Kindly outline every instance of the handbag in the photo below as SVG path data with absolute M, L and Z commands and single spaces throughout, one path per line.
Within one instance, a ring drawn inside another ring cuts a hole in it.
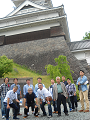
M 50 96 L 48 96 L 50 102 L 51 100 L 52 102 L 52 97 Z M 48 103 L 47 97 L 45 99 Z

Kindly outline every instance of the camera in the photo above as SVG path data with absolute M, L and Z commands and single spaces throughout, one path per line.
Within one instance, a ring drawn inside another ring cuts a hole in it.
M 73 91 L 70 91 L 71 96 L 73 93 Z

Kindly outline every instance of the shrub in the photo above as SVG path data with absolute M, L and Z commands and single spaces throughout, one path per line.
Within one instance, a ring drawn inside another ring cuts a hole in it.
M 1 56 L 0 57 L 0 78 L 4 77 L 4 75 L 10 73 L 8 72 L 12 72 L 13 68 L 13 60 L 11 59 L 12 60 L 8 59 L 5 55 Z
M 66 56 L 60 55 L 59 57 L 54 59 L 57 64 L 58 65 L 54 66 L 50 64 L 45 66 L 45 67 L 47 74 L 50 74 L 50 77 L 54 79 L 56 79 L 57 76 L 60 76 L 60 79 L 63 75 L 64 77 L 65 75 L 66 79 L 69 78 L 72 80 L 70 81 L 74 83 L 73 80 L 71 73 L 72 72 L 74 71 L 70 70 L 70 65 L 69 67 L 68 62 Z

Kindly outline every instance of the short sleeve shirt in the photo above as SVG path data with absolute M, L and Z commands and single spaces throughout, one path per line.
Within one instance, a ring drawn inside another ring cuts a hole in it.
M 12 90 L 14 86 L 18 86 L 18 88 L 16 92 L 19 96 L 20 94 L 21 89 L 19 84 L 15 85 L 16 84 L 12 84 L 10 88 L 10 90 Z
M 12 104 L 14 99 L 17 99 L 17 93 L 15 92 L 14 94 L 13 90 L 9 90 L 7 93 L 5 98 L 4 101 L 5 102 L 7 103 L 7 98 L 9 98 L 9 104 Z
M 27 92 L 24 98 L 26 98 L 27 104 L 31 104 L 35 103 L 34 99 L 37 98 L 34 92 L 31 93 L 33 94 L 30 94 Z
M 45 102 L 45 98 L 51 96 L 52 97 L 51 93 L 45 88 L 44 89 L 44 86 L 42 90 L 38 89 L 37 94 L 38 92 L 38 98 L 44 97 L 43 98 L 44 103 Z

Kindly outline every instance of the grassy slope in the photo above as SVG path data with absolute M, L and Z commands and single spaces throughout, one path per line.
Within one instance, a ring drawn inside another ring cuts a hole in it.
M 50 80 L 51 80 L 50 76 L 37 74 L 38 73 L 33 72 L 30 70 L 24 67 L 14 63 L 13 67 L 13 71 L 10 73 L 4 76 L 4 77 L 15 78 L 20 78 L 29 77 L 33 77 L 33 86 L 34 84 L 34 87 L 37 82 L 37 78 L 40 77 L 42 78 L 42 83 L 44 83 L 45 87 L 48 88 L 49 87 L 51 83 Z M 77 98 L 79 101 L 79 93 L 76 85 L 77 93 Z
M 51 78 L 49 76 L 45 75 L 41 75 L 31 71 L 28 69 L 24 67 L 14 63 L 13 67 L 13 71 L 10 73 L 4 76 L 4 77 L 15 78 L 20 78 L 29 77 L 33 77 L 33 86 L 34 84 L 34 87 L 37 82 L 37 78 L 40 77 L 42 78 L 42 83 L 44 83 L 47 89 L 49 87 L 51 83 L 50 84 L 50 80 Z

